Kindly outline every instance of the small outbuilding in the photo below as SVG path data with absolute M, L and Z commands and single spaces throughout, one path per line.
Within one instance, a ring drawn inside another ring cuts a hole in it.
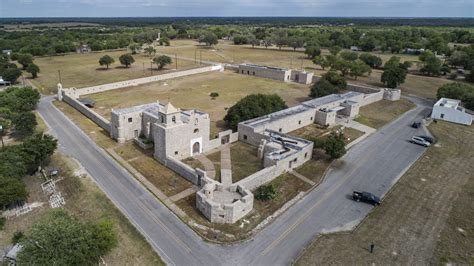
M 442 98 L 433 106 L 433 110 L 431 116 L 432 119 L 437 119 L 465 125 L 471 125 L 473 118 L 473 112 L 462 107 L 461 106 L 461 101 L 459 100 L 446 98 Z
M 89 98 L 82 98 L 77 100 L 86 106 L 90 108 L 93 108 L 95 104 L 95 101 Z

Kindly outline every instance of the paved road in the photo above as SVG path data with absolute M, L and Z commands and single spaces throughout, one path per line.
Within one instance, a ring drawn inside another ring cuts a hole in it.
M 353 190 L 367 190 L 383 196 L 403 173 L 424 152 L 424 148 L 408 143 L 412 135 L 422 133 L 424 129 L 413 129 L 408 125 L 430 111 L 422 106 L 417 107 L 390 124 L 351 148 L 343 158 L 343 164 L 329 172 L 324 182 L 259 233 L 251 240 L 239 244 L 224 246 L 207 243 L 201 239 L 134 179 L 131 175 L 99 148 L 76 126 L 51 104 L 52 97 L 43 98 L 37 108 L 49 125 L 60 142 L 60 149 L 79 160 L 100 187 L 147 239 L 168 264 L 179 265 L 288 265 L 317 234 L 344 229 L 350 229 L 363 219 L 371 209 L 369 205 L 354 202 L 348 198 Z

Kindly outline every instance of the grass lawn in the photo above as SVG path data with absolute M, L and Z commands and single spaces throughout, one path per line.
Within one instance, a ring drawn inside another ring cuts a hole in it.
M 474 211 L 472 203 L 474 199 L 474 179 L 472 175 L 474 168 L 474 128 L 444 122 L 432 123 L 429 128 L 438 140 L 437 144 L 429 148 L 426 152 L 405 174 L 386 197 L 380 207 L 376 208 L 354 232 L 323 235 L 316 239 L 304 252 L 295 265 L 346 264 L 376 264 L 380 265 L 395 264 L 403 265 L 412 264 L 453 264 L 468 265 L 474 263 L 474 255 L 472 247 L 474 246 Z M 375 243 L 374 254 L 368 252 L 369 243 Z
M 383 100 L 361 107 L 359 112 L 360 116 L 354 120 L 358 122 L 366 125 L 373 128 L 379 128 L 392 121 L 402 114 L 415 107 L 415 104 L 403 99 L 397 101 L 393 101 Z
M 40 89 L 41 94 L 51 94 L 56 92 L 56 87 L 59 80 L 59 75 L 58 70 L 61 70 L 61 77 L 64 88 L 75 87 L 79 88 L 138 78 L 151 75 L 150 66 L 150 58 L 144 54 L 133 55 L 135 59 L 135 63 L 128 68 L 125 68 L 120 65 L 119 56 L 127 52 L 125 51 L 110 51 L 106 52 L 97 52 L 85 54 L 71 54 L 60 56 L 43 57 L 35 58 L 35 63 L 40 67 L 41 71 L 36 79 L 29 79 L 33 84 Z M 108 71 L 102 68 L 98 62 L 100 57 L 107 54 L 115 59 L 115 63 L 110 66 Z M 187 69 L 196 67 L 194 62 L 178 59 L 178 69 Z M 174 57 L 173 64 L 169 65 L 164 69 L 160 71 L 153 64 L 153 75 L 174 71 L 175 67 Z
M 280 208 L 287 202 L 296 196 L 299 192 L 308 190 L 311 186 L 305 182 L 289 174 L 285 174 L 268 183 L 275 186 L 279 196 L 273 200 L 268 202 L 261 202 L 257 200 L 254 200 L 254 208 L 251 213 L 250 213 L 242 219 L 234 224 L 221 224 L 211 223 L 197 210 L 195 200 L 195 194 L 175 202 L 183 211 L 199 224 L 215 230 L 205 230 L 201 228 L 194 228 L 197 230 L 205 237 L 212 240 L 225 241 L 233 241 L 247 238 L 251 235 L 251 231 L 261 222 Z
M 257 148 L 248 144 L 239 141 L 235 143 L 231 144 L 230 150 L 231 152 L 232 182 L 235 183 L 256 172 L 262 169 L 262 160 L 258 158 L 257 153 Z
M 139 172 L 149 181 L 159 189 L 164 192 L 165 196 L 172 196 L 188 188 L 192 187 L 192 183 L 191 183 L 182 177 L 166 167 L 157 161 L 151 156 L 144 155 L 128 163 L 132 166 Z
M 146 84 L 142 85 L 84 96 L 96 100 L 95 110 L 105 118 L 110 120 L 110 113 L 112 109 L 134 106 L 140 104 L 149 103 L 157 100 L 164 101 L 170 100 L 174 106 L 185 109 L 198 109 L 206 112 L 210 114 L 211 122 L 211 138 L 219 132 L 227 129 L 223 119 L 226 113 L 226 109 L 230 107 L 246 95 L 254 93 L 262 93 L 266 94 L 275 93 L 279 95 L 285 100 L 288 105 L 295 105 L 304 100 L 308 100 L 309 87 L 305 85 L 293 83 L 286 83 L 274 80 L 247 76 L 225 71 L 227 72 L 213 72 Z M 218 92 L 220 96 L 213 100 L 209 95 L 212 92 Z

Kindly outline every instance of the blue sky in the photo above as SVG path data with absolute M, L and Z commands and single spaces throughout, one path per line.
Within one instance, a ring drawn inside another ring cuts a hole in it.
M 166 16 L 170 17 L 177 16 L 358 16 L 413 17 L 474 17 L 474 0 L 363 0 L 359 1 L 353 0 L 92 0 L 0 0 L 0 17 L 121 17 L 126 16 L 130 17 L 137 16 L 155 17 Z

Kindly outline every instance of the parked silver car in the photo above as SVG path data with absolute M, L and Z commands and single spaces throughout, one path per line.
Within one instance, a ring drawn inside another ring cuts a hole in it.
M 429 147 L 431 144 L 431 143 L 427 141 L 423 138 L 416 136 L 415 136 L 409 141 L 412 143 L 420 145 L 425 147 Z

